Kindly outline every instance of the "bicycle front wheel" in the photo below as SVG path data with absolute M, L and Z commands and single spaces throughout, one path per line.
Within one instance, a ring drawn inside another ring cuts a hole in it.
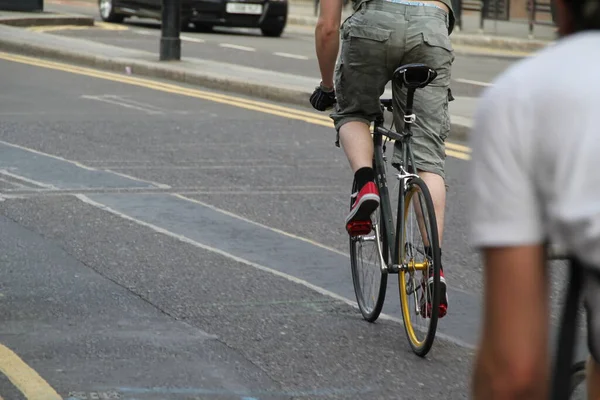
M 430 193 L 424 181 L 416 177 L 410 179 L 404 192 L 404 209 L 397 211 L 403 215 L 402 228 L 400 235 L 400 258 L 399 263 L 402 267 L 399 273 L 399 285 L 400 299 L 405 329 L 413 352 L 422 357 L 426 355 L 432 347 L 436 332 L 439 312 L 440 298 L 440 257 L 437 224 L 433 204 Z
M 372 230 L 367 234 L 350 237 L 351 271 L 357 302 L 363 318 L 369 322 L 373 322 L 379 317 L 384 303 L 387 285 L 387 271 L 384 267 L 388 261 L 388 251 L 386 237 L 383 225 L 383 221 L 379 207 L 371 216 Z

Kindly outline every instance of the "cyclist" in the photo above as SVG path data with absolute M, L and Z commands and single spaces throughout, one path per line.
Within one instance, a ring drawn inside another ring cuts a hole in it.
M 345 20 L 340 29 L 342 0 L 322 0 L 320 4 L 320 14 L 315 31 L 315 44 L 322 80 L 309 99 L 315 109 L 324 111 L 336 105 L 331 115 L 336 131 L 336 145 L 341 145 L 349 161 L 358 190 L 352 194 L 353 204 L 345 222 L 348 233 L 352 235 L 357 223 L 370 223 L 370 215 L 379 207 L 379 193 L 374 181 L 374 172 L 372 168 L 373 148 L 369 127 L 372 121 L 381 114 L 380 98 L 397 67 L 410 63 L 425 63 L 438 72 L 437 78 L 427 87 L 416 92 L 414 100 L 414 111 L 417 117 L 414 127 L 413 151 L 418 172 L 429 188 L 433 199 L 438 224 L 440 249 L 442 241 L 446 195 L 445 178 L 445 141 L 450 129 L 448 102 L 451 97 L 450 86 L 451 67 L 454 55 L 449 36 L 455 26 L 451 0 L 424 0 L 419 2 L 400 0 L 353 0 L 354 13 Z M 402 127 L 402 106 L 406 97 L 406 90 L 394 90 L 395 126 Z M 448 305 L 445 280 L 442 273 L 442 299 L 440 307 L 440 318 L 446 314 Z M 401 154 L 400 149 L 395 147 L 391 165 L 399 164 Z M 341 31 L 342 40 L 339 58 L 336 66 Z
M 545 262 L 544 242 L 549 241 L 588 264 L 600 267 L 600 176 L 597 171 L 600 148 L 600 78 L 596 70 L 600 60 L 600 0 L 556 0 L 560 39 L 556 44 L 514 65 L 498 78 L 482 97 L 476 113 L 471 142 L 472 146 L 470 208 L 472 244 L 482 251 L 484 267 L 484 313 L 480 343 L 476 358 L 472 385 L 474 399 L 547 399 L 549 392 L 549 275 Z M 587 271 L 583 296 L 588 318 L 588 344 L 592 358 L 588 364 L 588 391 L 590 399 L 600 400 L 600 279 Z

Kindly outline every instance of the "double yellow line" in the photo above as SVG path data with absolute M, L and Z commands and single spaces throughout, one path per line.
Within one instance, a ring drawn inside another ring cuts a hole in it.
M 151 89 L 159 91 L 201 99 L 286 118 L 303 121 L 312 124 L 332 128 L 333 124 L 328 116 L 312 112 L 255 100 L 183 87 L 183 86 L 137 77 L 97 70 L 89 68 L 12 54 L 0 52 L 0 58 L 9 61 L 82 75 Z M 446 152 L 448 156 L 466 160 L 470 159 L 470 149 L 465 146 L 448 142 Z

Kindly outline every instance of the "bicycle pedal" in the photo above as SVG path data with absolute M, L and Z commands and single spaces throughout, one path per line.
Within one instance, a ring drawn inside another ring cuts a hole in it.
M 370 233 L 372 229 L 372 225 L 371 221 L 352 221 L 347 224 L 346 228 L 350 236 L 355 236 L 366 235 Z

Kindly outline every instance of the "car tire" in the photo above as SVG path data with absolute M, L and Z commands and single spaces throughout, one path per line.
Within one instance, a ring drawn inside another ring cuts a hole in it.
M 106 22 L 119 23 L 123 22 L 125 16 L 115 13 L 114 8 L 114 0 L 98 0 L 99 12 L 102 20 Z
M 278 25 L 273 25 L 263 26 L 260 28 L 263 35 L 269 37 L 280 37 L 282 34 L 284 30 L 285 26 L 285 24 L 280 24 Z
M 214 27 L 213 25 L 208 24 L 196 23 L 198 22 L 194 23 L 194 28 L 196 32 L 207 33 L 212 32 Z

